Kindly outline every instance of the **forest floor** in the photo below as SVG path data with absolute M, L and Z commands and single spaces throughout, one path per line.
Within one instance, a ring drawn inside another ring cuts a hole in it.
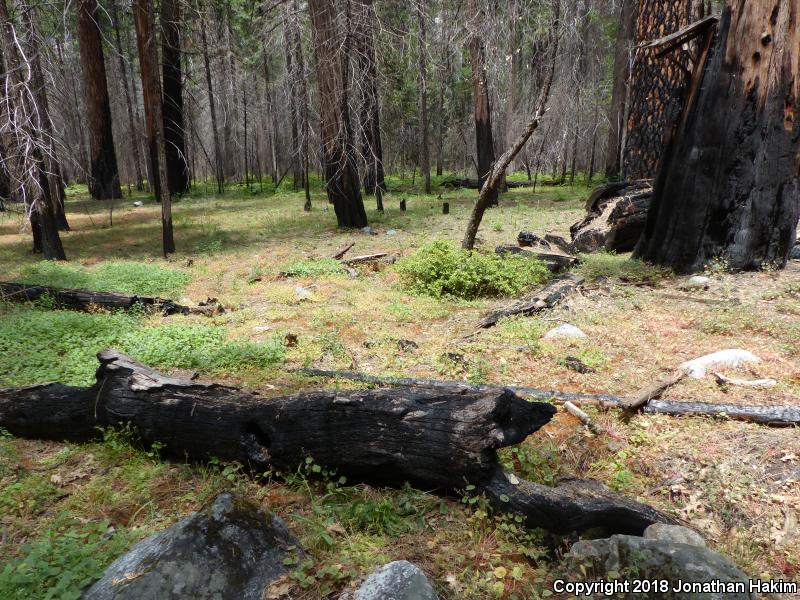
M 721 264 L 709 270 L 709 290 L 684 291 L 685 279 L 617 255 L 586 256 L 577 270 L 587 277 L 586 290 L 540 318 L 514 318 L 466 340 L 485 311 L 501 306 L 505 299 L 467 301 L 416 296 L 404 288 L 393 265 L 360 268 L 354 277 L 325 260 L 351 241 L 357 243 L 347 256 L 384 252 L 405 256 L 436 239 L 460 240 L 475 192 L 444 192 L 452 214 L 442 215 L 440 198 L 396 191 L 386 196 L 387 214 L 368 210 L 374 234 L 338 230 L 321 190 L 315 188 L 313 212 L 302 212 L 303 193 L 249 194 L 239 187 L 220 198 L 201 188 L 173 206 L 178 255 L 161 260 L 159 206 L 142 196 L 144 207 L 133 207 L 135 198 L 114 202 L 112 227 L 109 204 L 89 201 L 81 189 L 72 190 L 67 212 L 73 231 L 63 236 L 69 264 L 43 263 L 29 252 L 29 237 L 18 214 L 0 213 L 0 279 L 112 290 L 199 301 L 215 297 L 230 310 L 216 317 L 64 312 L 42 305 L 0 305 L 0 388 L 57 380 L 72 384 L 92 383 L 96 351 L 112 345 L 161 370 L 194 369 L 202 379 L 222 381 L 281 395 L 302 389 L 354 385 L 340 381 L 309 378 L 290 371 L 299 367 L 356 370 L 371 374 L 461 380 L 623 396 L 672 372 L 683 361 L 722 349 L 743 348 L 759 356 L 763 362 L 730 373 L 744 378 L 776 378 L 778 386 L 768 390 L 719 386 L 711 379 L 681 381 L 666 396 L 691 401 L 751 404 L 799 404 L 800 396 L 800 262 L 784 270 L 730 275 Z M 309 561 L 293 567 L 285 598 L 333 598 L 375 567 L 390 560 L 408 559 L 428 572 L 441 598 L 545 598 L 572 540 L 523 530 L 513 520 L 496 518 L 468 499 L 445 501 L 418 489 L 390 490 L 316 482 L 301 471 L 289 476 L 252 479 L 236 464 L 163 462 L 156 448 L 143 448 L 132 431 L 106 431 L 103 442 L 81 445 L 15 439 L 0 431 L 0 596 L 6 598 L 72 597 L 131 544 L 196 509 L 222 489 L 235 489 L 284 519 L 308 551 Z M 584 407 L 608 433 L 594 436 L 564 412 L 519 447 L 505 451 L 503 459 L 530 480 L 548 483 L 563 475 L 598 478 L 615 489 L 685 520 L 752 576 L 800 578 L 797 514 L 800 509 L 800 437 L 797 432 L 717 419 L 640 415 L 625 422 L 615 413 Z M 570 224 L 582 218 L 587 187 L 546 187 L 510 191 L 486 217 L 478 237 L 484 249 L 515 241 L 519 230 L 567 235 Z M 580 341 L 544 341 L 543 334 L 563 321 L 580 327 L 589 337 Z M 565 367 L 566 356 L 576 356 L 595 370 L 582 375 Z M 408 198 L 408 212 L 399 212 L 399 199 Z

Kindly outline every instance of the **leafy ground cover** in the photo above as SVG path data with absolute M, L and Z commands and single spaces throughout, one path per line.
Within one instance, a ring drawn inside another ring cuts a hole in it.
M 303 213 L 304 194 L 282 189 L 277 194 L 233 188 L 221 198 L 202 185 L 174 206 L 178 255 L 169 261 L 156 259 L 159 249 L 159 205 L 139 196 L 115 203 L 113 227 L 108 224 L 109 205 L 89 201 L 81 189 L 73 189 L 67 208 L 73 231 L 63 237 L 70 264 L 44 264 L 29 254 L 29 241 L 18 215 L 0 212 L 0 269 L 4 279 L 147 294 L 197 301 L 214 296 L 231 310 L 216 317 L 54 312 L 47 307 L 0 304 L 0 388 L 57 380 L 80 385 L 92 381 L 96 351 L 112 345 L 163 370 L 194 369 L 203 377 L 255 388 L 267 395 L 348 383 L 307 378 L 289 371 L 294 367 L 356 369 L 373 374 L 462 379 L 574 391 L 625 394 L 671 372 L 681 361 L 723 348 L 746 348 L 764 359 L 744 376 L 775 378 L 780 383 L 770 391 L 720 387 L 710 380 L 686 380 L 670 391 L 670 397 L 730 403 L 796 404 L 800 395 L 800 269 L 734 275 L 715 265 L 710 290 L 682 291 L 683 279 L 615 254 L 587 255 L 578 270 L 589 280 L 583 293 L 543 317 L 507 319 L 495 328 L 465 340 L 482 315 L 542 275 L 533 270 L 495 293 L 432 293 L 408 280 L 407 264 L 425 275 L 418 250 L 440 240 L 436 247 L 455 249 L 463 232 L 475 192 L 440 190 L 443 197 L 418 195 L 409 181 L 392 179 L 384 214 L 369 210 L 374 235 L 337 229 L 320 187 L 314 186 L 314 210 Z M 496 518 L 466 489 L 462 498 L 443 500 L 417 489 L 389 490 L 350 485 L 332 474 L 320 481 L 311 462 L 294 473 L 251 478 L 236 464 L 162 461 L 157 448 L 143 448 L 132 431 L 106 432 L 104 441 L 82 446 L 0 437 L 0 598 L 72 598 L 116 556 L 135 541 L 175 521 L 224 489 L 234 489 L 284 518 L 309 551 L 309 561 L 292 566 L 292 598 L 330 598 L 385 560 L 409 559 L 429 571 L 442 598 L 545 598 L 571 540 L 522 529 L 513 518 Z M 600 478 L 614 488 L 684 518 L 750 574 L 797 579 L 800 568 L 795 516 L 800 507 L 800 440 L 796 433 L 719 420 L 638 416 L 625 423 L 616 415 L 584 407 L 608 433 L 592 436 L 571 416 L 560 413 L 544 430 L 502 456 L 520 474 L 545 484 L 565 475 Z M 550 187 L 512 190 L 485 218 L 479 248 L 488 257 L 498 243 L 513 243 L 519 230 L 564 234 L 581 216 L 587 187 Z M 358 268 L 356 277 L 341 271 L 329 257 L 354 240 L 353 255 L 388 251 L 401 257 L 397 264 Z M 564 321 L 579 326 L 589 337 L 579 341 L 548 341 L 542 335 Z M 594 367 L 583 375 L 569 368 L 568 356 Z M 451 215 L 441 215 L 441 200 L 451 203 Z M 407 199 L 408 211 L 399 211 L 399 199 Z

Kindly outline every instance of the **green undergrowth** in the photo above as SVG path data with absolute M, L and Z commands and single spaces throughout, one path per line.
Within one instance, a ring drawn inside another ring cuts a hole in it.
M 82 288 L 97 291 L 104 291 L 143 296 L 158 296 L 174 298 L 181 294 L 192 277 L 181 269 L 166 267 L 150 263 L 122 261 L 104 262 L 90 268 L 50 261 L 44 261 L 26 266 L 21 270 L 21 282 L 55 287 L 74 288 Z
M 242 340 L 229 340 L 225 328 L 177 322 L 169 322 L 152 325 L 141 315 L 127 313 L 86 313 L 0 305 L 0 387 L 20 386 L 55 381 L 70 385 L 87 385 L 93 383 L 97 364 L 96 353 L 105 348 L 114 347 L 153 367 L 166 369 L 175 368 L 195 369 L 211 373 L 228 373 L 278 364 L 284 359 L 284 347 L 277 338 L 264 343 Z
M 666 268 L 652 265 L 625 255 L 620 255 L 604 251 L 580 255 L 581 263 L 577 271 L 589 280 L 595 280 L 602 277 L 618 279 L 627 282 L 641 283 L 646 282 L 653 282 L 673 276 L 673 272 Z
M 288 264 L 280 271 L 285 277 L 310 277 L 336 275 L 347 273 L 342 265 L 338 260 L 332 259 L 318 259 L 316 260 L 305 260 L 295 261 Z
M 436 297 L 453 297 L 467 299 L 516 295 L 527 287 L 543 282 L 549 274 L 543 262 L 522 257 L 497 255 L 463 250 L 446 241 L 435 241 L 398 262 L 397 270 L 404 285 L 414 293 Z

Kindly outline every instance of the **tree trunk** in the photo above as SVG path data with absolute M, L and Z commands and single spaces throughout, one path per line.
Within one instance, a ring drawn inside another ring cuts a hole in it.
M 98 20 L 100 13 L 97 0 L 77 0 L 77 30 L 80 49 L 81 67 L 83 75 L 84 95 L 89 133 L 91 170 L 90 191 L 94 199 L 116 199 L 122 197 L 112 129 L 112 122 L 100 26 Z
M 362 138 L 361 145 L 366 167 L 363 180 L 365 192 L 376 196 L 377 210 L 383 211 L 382 193 L 386 191 L 380 123 L 380 114 L 374 36 L 373 31 L 377 25 L 372 0 L 354 0 L 356 19 L 359 24 L 354 33 L 358 67 L 362 82 L 360 88 L 361 92 L 360 113 Z
M 288 89 L 291 142 L 290 154 L 293 177 L 293 189 L 297 192 L 303 185 L 303 171 L 300 153 L 298 91 L 300 76 L 295 65 L 293 48 L 294 40 L 294 28 L 299 26 L 295 20 L 295 8 L 292 4 L 286 3 L 284 9 L 284 46 Z
M 486 181 L 495 159 L 491 114 L 486 67 L 485 48 L 480 28 L 485 20 L 485 16 L 482 4 L 483 0 L 469 0 L 469 17 L 472 21 L 469 42 L 470 61 L 472 70 L 473 100 L 477 153 L 478 175 L 481 189 Z M 489 206 L 498 205 L 499 187 L 491 191 L 489 198 Z
M 51 119 L 49 105 L 41 63 L 41 57 L 40 36 L 36 25 L 34 11 L 31 5 L 25 0 L 21 0 L 20 5 L 28 39 L 28 50 L 31 56 L 30 60 L 32 93 L 38 109 L 41 128 L 41 136 L 45 146 L 43 150 L 49 189 L 49 198 L 57 229 L 61 231 L 69 231 L 69 226 L 65 213 L 65 194 L 64 183 L 61 176 L 61 168 L 56 149 L 54 129 Z
M 161 89 L 158 74 L 157 51 L 155 39 L 154 16 L 152 0 L 134 0 L 133 6 L 146 119 L 154 174 L 158 173 L 158 197 L 161 203 L 162 215 L 162 244 L 164 257 L 175 252 L 172 221 L 170 193 L 167 176 L 167 171 Z
M 351 481 L 399 487 L 409 482 L 421 488 L 449 492 L 463 489 L 468 483 L 475 485 L 479 494 L 485 492 L 500 512 L 523 513 L 529 526 L 564 532 L 605 526 L 619 532 L 639 534 L 653 522 L 675 523 L 675 519 L 634 501 L 618 496 L 597 482 L 570 480 L 551 488 L 515 478 L 500 468 L 496 449 L 520 443 L 550 420 L 557 410 L 551 404 L 526 401 L 507 390 L 468 391 L 461 388 L 401 388 L 361 391 L 321 391 L 268 399 L 235 388 L 170 378 L 112 350 L 100 352 L 96 384 L 88 389 L 49 384 L 16 390 L 0 390 L 0 426 L 17 436 L 84 442 L 98 437 L 99 428 L 132 424 L 147 444 L 162 442 L 164 451 L 173 456 L 206 460 L 212 458 L 239 462 L 256 471 L 275 470 L 292 473 L 310 456 L 316 464 L 348 477 Z
M 618 178 L 621 173 L 621 157 L 622 139 L 625 126 L 625 109 L 630 71 L 630 53 L 634 34 L 637 9 L 637 0 L 622 0 L 620 12 L 619 26 L 614 57 L 612 98 L 608 113 L 609 131 L 606 154 L 605 175 L 610 180 Z
M 215 165 L 218 193 L 222 194 L 225 181 L 223 166 L 223 160 L 220 139 L 212 80 L 206 30 L 207 25 L 205 19 L 200 20 L 202 51 L 203 57 L 208 100 L 212 127 L 215 157 Z
M 20 38 L 12 20 L 5 0 L 0 0 L 0 23 L 7 69 L 8 73 L 3 82 L 2 93 L 10 96 L 2 99 L 17 108 L 13 122 L 3 123 L 2 128 L 11 128 L 18 145 L 15 149 L 22 164 L 22 173 L 17 185 L 31 195 L 33 199 L 29 208 L 29 213 L 34 239 L 34 251 L 40 251 L 47 260 L 65 260 L 66 256 L 59 236 L 57 224 L 53 212 L 44 154 L 46 143 L 42 138 L 43 127 L 40 100 L 24 75 L 30 67 L 20 54 L 18 43 Z
M 168 184 L 171 194 L 185 194 L 189 188 L 189 173 L 186 156 L 183 96 L 183 85 L 181 59 L 181 15 L 178 0 L 161 0 L 161 15 L 163 78 L 163 112 Z
M 340 50 L 341 38 L 336 26 L 336 8 L 333 0 L 309 0 L 309 7 L 314 35 L 314 46 L 319 94 L 324 167 L 328 197 L 334 207 L 339 227 L 366 227 L 367 218 L 362 199 L 356 163 L 352 148 L 352 134 L 349 112 L 345 64 L 350 58 Z
M 418 26 L 418 72 L 419 118 L 420 137 L 419 142 L 419 153 L 420 171 L 424 181 L 425 194 L 431 194 L 431 188 L 428 114 L 427 81 L 427 47 L 426 24 L 427 13 L 426 0 L 417 0 L 416 6 Z
M 307 81 L 308 77 L 304 55 L 299 23 L 293 30 L 292 37 L 293 64 L 298 76 L 297 99 L 298 117 L 299 149 L 303 172 L 303 182 L 305 194 L 304 211 L 311 211 L 311 200 L 309 174 L 309 141 L 310 137 L 309 116 L 309 97 Z M 295 20 L 300 11 L 298 0 L 293 0 Z
M 666 140 L 681 110 L 695 58 L 692 46 L 688 44 L 668 56 L 660 56 L 657 48 L 638 48 L 632 66 L 626 133 L 623 154 L 623 176 L 625 180 L 651 178 L 655 177 Z M 695 12 L 695 0 L 639 0 L 635 38 L 638 45 L 674 32 L 690 24 L 702 16 Z
M 681 119 L 666 150 L 654 188 L 654 196 L 643 236 L 635 255 L 683 273 L 700 270 L 713 259 L 722 258 L 732 269 L 750 269 L 785 265 L 795 239 L 800 207 L 800 174 L 797 158 L 800 154 L 800 70 L 800 5 L 796 2 L 749 1 L 728 3 L 719 26 L 711 58 L 696 72 Z
M 116 0 L 111 2 L 111 12 L 114 28 L 114 38 L 115 48 L 118 56 L 119 72 L 121 79 L 125 98 L 128 123 L 129 137 L 136 179 L 135 186 L 137 190 L 143 190 L 143 177 L 141 165 L 140 145 L 139 142 L 140 137 L 134 117 L 134 111 L 133 104 L 128 76 L 128 71 L 125 62 L 120 32 L 120 18 Z

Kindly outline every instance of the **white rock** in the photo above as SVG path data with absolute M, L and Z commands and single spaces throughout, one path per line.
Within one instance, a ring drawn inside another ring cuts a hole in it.
M 361 227 L 361 232 L 367 235 L 371 235 L 373 234 L 373 230 L 370 226 L 366 226 L 362 228 Z
M 259 332 L 264 332 L 269 331 L 273 328 L 270 326 L 255 326 L 252 331 Z
M 312 296 L 312 292 L 309 290 L 301 286 L 295 287 L 296 296 L 300 299 L 310 299 Z
M 386 232 L 386 235 L 390 236 L 394 236 L 397 234 L 397 230 L 393 229 L 391 229 Z
M 588 337 L 582 330 L 570 324 L 565 324 L 551 330 L 544 335 L 545 339 L 584 339 Z
M 679 368 L 683 371 L 690 377 L 697 379 L 705 378 L 708 368 L 713 367 L 725 366 L 736 367 L 744 363 L 757 363 L 761 360 L 749 351 L 738 349 L 729 349 L 720 351 L 707 355 L 682 363 Z
M 137 207 L 141 207 L 143 206 L 143 202 L 141 201 L 135 201 L 134 203 L 133 201 L 133 206 Z
M 681 287 L 685 289 L 707 289 L 710 287 L 711 281 L 710 277 L 696 275 L 688 279 Z

